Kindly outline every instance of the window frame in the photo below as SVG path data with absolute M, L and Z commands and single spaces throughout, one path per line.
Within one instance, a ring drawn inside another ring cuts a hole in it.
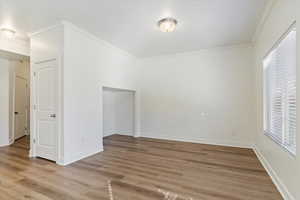
M 266 60 L 273 52 L 275 50 L 279 47 L 282 41 L 286 39 L 286 38 L 292 31 L 296 31 L 296 35 L 297 34 L 296 27 L 296 21 L 295 21 L 288 27 L 287 31 L 284 32 L 274 44 L 272 47 L 266 54 L 262 59 L 263 73 L 262 75 L 263 79 L 262 78 L 263 86 L 263 131 L 264 135 L 268 137 L 272 141 L 276 144 L 282 149 L 287 152 L 294 158 L 296 158 L 297 152 L 297 150 L 294 152 L 287 147 L 284 143 L 280 142 L 279 139 L 274 136 L 275 135 L 271 133 L 266 130 L 266 128 L 269 118 L 270 113 L 266 113 L 266 108 L 268 104 L 267 97 L 266 92 L 267 94 L 265 83 L 265 72 L 266 68 L 264 63 Z M 295 144 L 297 148 L 297 140 L 296 138 L 296 144 Z M 296 76 L 296 82 L 298 81 Z M 297 138 L 297 135 L 295 137 Z M 297 107 L 297 102 L 296 105 Z

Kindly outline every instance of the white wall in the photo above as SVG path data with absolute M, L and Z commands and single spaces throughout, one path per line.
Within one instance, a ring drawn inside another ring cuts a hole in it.
M 22 57 L 9 53 L 9 55 L 1 52 L 0 55 L 1 56 L 0 61 L 1 79 L 0 77 L 1 85 L 1 92 L 0 97 L 1 95 L 0 105 L 1 109 L 0 124 L 1 133 L 0 140 L 0 146 L 8 145 L 13 142 L 14 120 L 14 101 L 13 96 L 14 98 L 15 85 L 14 80 L 15 82 L 15 75 L 21 76 L 29 80 L 29 65 L 28 61 L 26 57 Z M 25 60 L 22 63 L 19 59 Z M 29 93 L 29 87 L 28 90 Z M 29 128 L 29 123 L 28 126 Z
M 300 13 L 296 6 L 296 0 L 276 0 L 271 11 L 266 19 L 260 34 L 257 39 L 255 47 L 256 57 L 256 76 L 257 98 L 257 128 L 256 147 L 263 157 L 273 173 L 274 180 L 282 191 L 286 199 L 300 199 L 300 192 L 299 187 L 300 183 L 299 172 L 300 167 L 299 163 L 300 147 L 299 137 L 297 136 L 298 140 L 297 149 L 297 156 L 293 157 L 286 151 L 263 134 L 263 84 L 262 80 L 263 74 L 263 69 L 262 62 L 263 58 L 281 36 L 286 32 L 288 28 L 296 19 L 296 12 Z M 300 99 L 300 81 L 297 81 L 297 89 L 298 99 Z M 299 109 L 300 105 L 300 101 L 298 101 L 297 108 Z M 297 116 L 299 124 L 300 124 L 299 116 L 298 118 Z M 300 78 L 300 71 L 298 71 L 299 76 Z M 296 115 L 300 116 L 300 112 Z M 298 128 L 298 134 L 300 131 Z
M 13 39 L 9 39 L 4 37 L 0 37 L 0 50 L 6 51 L 18 54 L 29 56 L 30 54 L 30 45 L 29 41 L 24 40 L 17 38 Z
M 4 146 L 9 144 L 9 72 L 10 64 L 8 60 L 0 58 L 0 114 L 0 146 Z
M 134 110 L 135 122 L 134 132 L 145 137 L 150 137 L 239 146 L 250 146 L 254 139 L 254 92 L 253 48 L 248 45 L 213 49 L 196 52 L 144 59 L 139 60 L 123 51 L 99 39 L 65 21 L 59 28 L 52 28 L 34 36 L 31 42 L 32 48 L 32 62 L 51 58 L 59 55 L 63 56 L 61 84 L 61 127 L 62 139 L 60 163 L 66 164 L 95 153 L 102 151 L 103 121 L 102 87 L 106 87 L 124 89 L 136 91 L 135 96 L 135 102 L 136 106 Z
M 68 163 L 103 150 L 103 146 L 102 142 L 103 132 L 102 87 L 105 86 L 114 88 L 118 88 L 136 90 L 136 67 L 135 58 L 103 41 L 98 39 L 86 32 L 68 23 L 65 23 L 64 40 L 64 56 L 63 85 L 64 123 L 63 125 L 64 133 L 65 163 Z
M 130 91 L 118 90 L 114 89 L 104 88 L 103 91 L 103 131 L 104 137 L 109 135 L 116 134 L 134 136 L 134 92 Z
M 197 142 L 212 143 L 239 146 L 251 146 L 254 139 L 254 119 L 255 115 L 254 110 L 254 87 L 253 50 L 251 46 L 238 46 L 234 47 L 219 48 L 188 53 L 151 58 L 139 60 L 142 67 L 140 78 L 141 90 L 141 135 L 147 137 L 170 139 Z

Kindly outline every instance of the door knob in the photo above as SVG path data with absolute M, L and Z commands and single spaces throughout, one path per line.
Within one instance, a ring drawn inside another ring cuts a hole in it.
M 54 118 L 56 118 L 56 114 L 50 114 L 49 117 Z
M 17 113 L 19 112 L 14 112 L 15 115 L 19 114 Z

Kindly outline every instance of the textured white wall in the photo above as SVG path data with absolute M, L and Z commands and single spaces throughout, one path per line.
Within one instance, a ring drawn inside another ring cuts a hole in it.
M 9 144 L 9 72 L 10 64 L 8 60 L 0 58 L 0 146 L 4 146 Z
M 254 81 L 253 50 L 251 46 L 235 46 L 237 47 L 219 48 L 196 52 L 156 57 L 139 60 L 142 67 L 140 76 L 141 94 L 141 135 L 147 137 L 161 138 L 196 142 L 213 143 L 229 145 L 245 146 L 249 146 L 253 144 L 255 127 L 254 126 L 255 119 L 254 104 Z
M 103 93 L 103 132 L 104 136 L 108 136 L 113 134 L 117 134 L 133 136 L 134 134 L 134 92 L 118 90 L 112 89 L 104 88 Z
M 296 12 L 298 12 L 296 5 L 296 0 L 276 0 L 272 9 L 257 40 L 255 47 L 256 59 L 256 76 L 257 98 L 257 128 L 256 143 L 257 147 L 260 151 L 279 178 L 282 184 L 282 187 L 286 187 L 288 193 L 296 199 L 300 199 L 299 183 L 300 185 L 299 172 L 300 167 L 299 162 L 299 151 L 300 143 L 298 142 L 297 146 L 298 152 L 296 158 L 292 156 L 286 151 L 284 150 L 263 133 L 263 67 L 262 62 L 263 58 L 281 36 L 287 31 L 289 27 L 296 19 Z M 297 81 L 297 89 L 298 99 L 300 99 L 299 92 L 300 94 L 300 81 Z M 296 101 L 298 110 L 300 106 L 300 101 Z M 300 113 L 296 115 L 300 116 Z
M 71 162 L 75 160 L 100 151 L 103 149 L 102 142 L 103 132 L 102 87 L 105 86 L 115 88 L 131 89 L 136 91 L 136 68 L 135 58 L 116 48 L 98 39 L 86 32 L 70 24 L 66 24 L 64 32 L 64 58 L 63 77 L 64 125 L 64 136 L 65 162 Z

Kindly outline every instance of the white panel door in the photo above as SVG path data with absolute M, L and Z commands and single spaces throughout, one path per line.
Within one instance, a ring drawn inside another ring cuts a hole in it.
M 35 64 L 34 69 L 34 91 L 35 102 L 34 106 L 35 112 L 35 136 L 34 142 L 36 154 L 37 157 L 41 157 L 50 160 L 57 161 L 57 140 L 58 130 L 56 114 L 57 114 L 57 98 L 58 94 L 57 81 L 57 62 L 55 61 L 42 62 L 44 63 Z
M 15 82 L 15 128 L 15 135 L 14 139 L 17 139 L 24 136 L 26 132 L 27 120 L 27 95 L 27 80 L 21 77 L 17 76 L 16 75 Z

